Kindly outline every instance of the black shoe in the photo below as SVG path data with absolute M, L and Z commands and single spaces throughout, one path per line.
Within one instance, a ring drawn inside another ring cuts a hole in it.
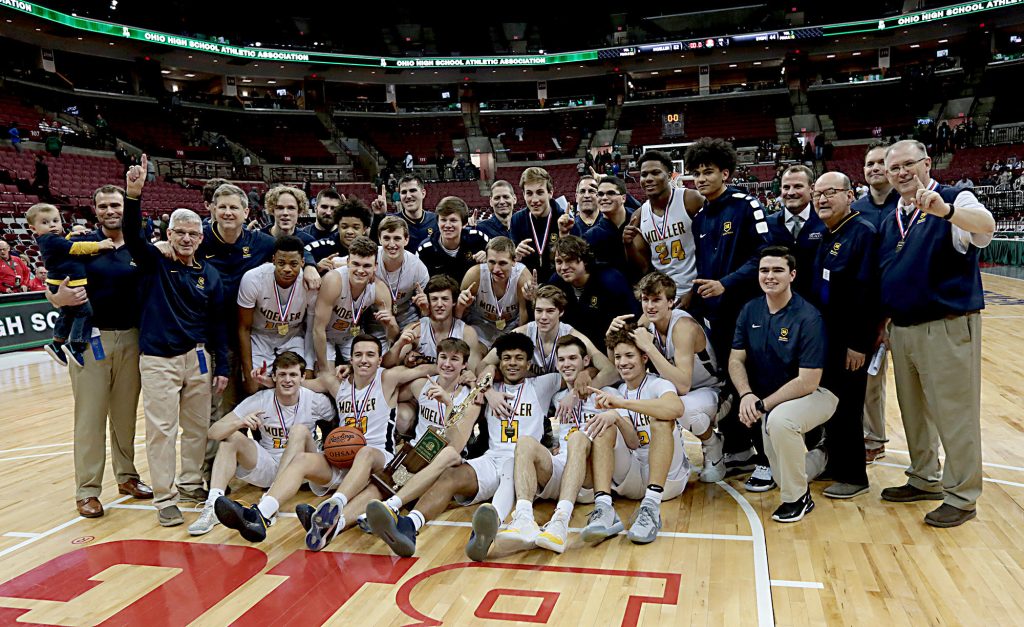
M 787 523 L 798 522 L 815 507 L 809 491 L 797 501 L 789 503 L 783 503 L 780 507 L 776 509 L 772 516 L 773 520 L 780 522 Z
M 941 528 L 946 528 L 958 526 L 976 517 L 976 510 L 964 510 L 945 503 L 926 515 L 924 519 L 928 525 Z
M 766 492 L 775 489 L 777 485 L 773 478 L 770 466 L 758 465 L 744 484 L 744 488 L 748 491 L 757 493 L 762 492 Z
M 218 520 L 226 527 L 237 530 L 243 538 L 250 542 L 257 543 L 266 539 L 266 530 L 270 523 L 260 512 L 256 505 L 246 507 L 241 504 L 226 497 L 219 497 L 214 504 L 214 510 Z
M 315 508 L 308 504 L 303 503 L 296 506 L 295 511 L 297 517 L 303 529 L 308 532 L 312 525 L 312 518 L 315 512 Z
M 403 557 L 411 557 L 415 554 L 416 542 L 416 533 L 415 526 L 409 517 L 399 515 L 384 503 L 378 500 L 372 500 L 367 506 L 366 512 L 368 525 L 374 535 L 386 543 L 396 555 Z
M 723 460 L 726 470 L 726 478 L 741 475 L 754 471 L 756 466 L 756 451 L 752 448 L 745 451 L 725 454 Z
M 323 502 L 315 509 L 308 528 L 305 540 L 307 548 L 312 551 L 319 551 L 326 547 L 340 532 L 343 526 L 343 507 L 339 500 L 332 497 Z
M 922 490 L 908 483 L 900 486 L 886 488 L 881 491 L 881 499 L 894 502 L 912 502 L 924 500 L 943 500 L 944 496 L 942 492 L 933 492 Z

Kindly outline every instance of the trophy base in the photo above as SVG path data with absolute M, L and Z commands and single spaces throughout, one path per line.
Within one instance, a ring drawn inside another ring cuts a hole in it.
M 448 443 L 442 430 L 432 426 L 420 439 L 414 447 L 405 444 L 388 465 L 378 473 L 371 474 L 371 482 L 387 497 L 394 495 L 404 486 L 415 473 L 427 466 Z

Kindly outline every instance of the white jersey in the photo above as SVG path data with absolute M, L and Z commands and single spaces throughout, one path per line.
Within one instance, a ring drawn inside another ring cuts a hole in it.
M 524 334 L 531 338 L 534 344 L 534 353 L 530 365 L 530 371 L 534 376 L 557 372 L 557 357 L 555 351 L 557 340 L 564 336 L 572 334 L 574 329 L 571 325 L 564 323 L 559 323 L 555 338 L 550 347 L 551 351 L 547 352 L 541 339 L 540 332 L 535 321 L 531 321 L 525 325 Z
M 596 407 L 595 400 L 596 396 L 592 394 L 582 401 L 576 401 L 575 408 L 571 416 L 565 422 L 557 422 L 553 416 L 552 421 L 552 430 L 558 441 L 560 449 L 560 454 L 565 454 L 567 450 L 567 442 L 572 433 L 582 428 L 590 419 L 604 411 Z M 552 417 L 558 404 L 571 392 L 567 389 L 558 391 L 552 398 Z M 608 393 L 617 394 L 616 388 L 604 388 Z
M 454 318 L 447 334 L 443 333 L 439 335 L 434 333 L 430 324 L 430 318 L 424 317 L 420 319 L 420 329 L 419 342 L 417 351 L 424 356 L 430 359 L 430 363 L 436 362 L 437 356 L 437 343 L 449 337 L 459 339 L 463 339 L 466 326 L 466 322 Z
M 362 307 L 357 324 L 361 326 L 372 318 L 369 311 L 373 306 L 376 299 L 376 281 L 369 282 L 358 299 L 353 304 L 348 266 L 332 270 L 340 275 L 342 284 L 340 295 L 332 307 L 332 313 L 326 329 L 327 340 L 331 343 L 339 346 L 342 351 L 342 357 L 347 360 L 350 356 L 353 337 L 350 332 L 353 322 L 354 309 L 356 304 Z M 328 359 L 332 359 L 333 355 L 327 355 Z
M 517 262 L 512 267 L 506 292 L 500 300 L 496 298 L 492 287 L 491 276 L 487 264 L 479 264 L 480 274 L 478 292 L 466 315 L 467 322 L 475 328 L 480 342 L 490 348 L 498 337 L 517 327 L 519 318 L 518 283 L 521 273 L 527 269 L 522 263 Z M 496 326 L 496 321 L 500 319 L 505 321 L 505 328 L 499 330 Z
M 413 444 L 417 443 L 431 426 L 444 428 L 444 421 L 448 414 L 450 407 L 440 401 L 429 399 L 426 394 L 431 385 L 425 383 L 417 399 L 418 404 L 417 419 Z M 470 388 L 464 385 L 459 385 L 453 398 L 454 405 L 458 405 L 465 400 L 470 392 Z M 430 383 L 437 383 L 437 376 L 429 377 Z
M 656 270 L 660 271 L 672 278 L 677 287 L 677 297 L 681 297 L 690 291 L 696 275 L 696 259 L 691 217 L 685 207 L 683 190 L 672 189 L 664 217 L 659 218 L 654 215 L 650 201 L 645 201 L 641 207 L 640 231 L 651 250 L 652 264 Z
M 253 309 L 252 335 L 262 336 L 276 347 L 304 334 L 307 310 L 310 303 L 315 302 L 316 292 L 307 291 L 300 275 L 289 289 L 278 286 L 274 277 L 274 266 L 270 263 L 266 263 L 244 273 L 240 283 L 236 305 L 243 308 Z M 281 326 L 286 326 L 285 333 L 281 334 Z
M 393 454 L 393 434 L 395 422 L 395 410 L 389 406 L 383 392 L 382 377 L 384 368 L 378 368 L 370 384 L 362 388 L 355 388 L 351 377 L 340 384 L 336 398 L 340 420 L 342 426 L 354 426 L 364 433 L 367 445 Z
M 404 250 L 404 260 L 400 269 L 390 273 L 385 269 L 383 248 L 379 246 L 376 277 L 386 284 L 392 296 L 393 306 L 393 312 L 397 312 L 395 316 L 400 328 L 404 328 L 415 321 L 419 315 L 419 309 L 411 302 L 418 285 L 424 289 L 429 279 L 428 270 L 415 254 Z
M 275 391 L 271 389 L 264 389 L 245 399 L 234 408 L 233 413 L 240 417 L 256 412 L 263 412 L 262 423 L 259 430 L 260 436 L 258 444 L 278 459 L 282 456 L 288 441 L 290 430 L 295 424 L 305 425 L 312 432 L 317 420 L 331 421 L 334 417 L 334 410 L 328 398 L 322 394 L 300 387 L 298 403 L 292 406 L 284 406 L 276 402 Z
M 719 375 L 717 360 L 707 332 L 703 326 L 687 312 L 679 309 L 672 309 L 671 318 L 666 335 L 664 339 L 658 334 L 653 323 L 648 324 L 648 329 L 655 339 L 655 345 L 665 358 L 675 365 L 675 348 L 672 340 L 674 328 L 680 319 L 688 318 L 694 321 L 700 328 L 705 338 L 706 349 L 694 354 L 692 368 L 691 389 L 697 389 L 713 387 L 720 387 L 723 383 Z
M 489 440 L 488 455 L 500 457 L 512 457 L 519 436 L 530 436 L 540 441 L 544 434 L 544 421 L 551 403 L 551 399 L 561 386 L 562 379 L 560 374 L 548 374 L 524 379 L 519 385 L 495 384 L 494 388 L 501 393 L 511 395 L 507 401 L 512 408 L 512 417 L 508 419 L 499 419 L 488 406 L 485 413 Z

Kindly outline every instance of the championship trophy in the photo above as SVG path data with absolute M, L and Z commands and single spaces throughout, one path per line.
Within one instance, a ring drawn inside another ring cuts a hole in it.
M 445 418 L 443 427 L 430 426 L 414 446 L 404 441 L 394 458 L 381 471 L 371 474 L 371 481 L 387 496 L 394 495 L 417 472 L 429 464 L 440 451 L 448 445 L 446 431 L 454 426 L 464 417 L 465 413 L 480 392 L 491 386 L 492 378 L 490 373 L 479 379 L 462 402 L 450 408 Z

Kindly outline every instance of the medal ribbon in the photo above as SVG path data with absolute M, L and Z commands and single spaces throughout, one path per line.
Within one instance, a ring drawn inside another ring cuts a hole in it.
M 544 251 L 547 244 L 553 213 L 550 209 L 550 203 L 549 206 L 549 216 L 548 214 L 543 240 L 539 239 L 535 227 L 533 217 L 529 215 L 529 221 L 534 238 L 534 241 L 537 247 L 537 253 L 541 263 L 543 265 L 544 255 Z
M 282 434 L 288 434 L 288 429 L 284 417 L 284 411 L 275 393 L 274 398 L 274 403 L 276 412 L 278 416 L 280 425 L 282 429 Z
M 906 228 L 904 228 L 902 208 L 898 208 L 896 212 L 895 211 L 897 224 L 901 235 L 901 242 L 905 241 L 908 236 L 911 229 L 916 223 L 916 220 L 920 213 L 920 209 L 915 207 L 915 211 L 910 217 Z M 938 183 L 932 179 L 927 187 L 930 191 L 934 191 L 938 186 Z
M 517 391 L 515 399 L 513 405 L 512 412 L 510 420 L 515 419 L 522 395 L 526 385 L 526 381 L 524 379 L 519 385 L 519 390 Z M 503 392 L 507 393 L 507 386 L 503 383 Z
M 556 345 L 561 336 L 557 333 L 559 329 L 556 329 L 556 336 L 552 345 L 552 348 L 549 354 L 545 355 L 544 350 L 543 341 L 540 334 L 539 326 L 536 326 L 536 340 L 535 344 L 536 348 L 540 353 L 540 366 L 548 373 L 553 372 L 555 368 L 555 363 Z
M 353 379 L 350 385 L 350 396 L 353 407 L 353 418 L 358 428 L 360 419 L 365 412 L 368 403 L 368 399 L 374 388 L 376 383 L 376 375 L 368 386 L 362 400 L 362 410 L 356 403 L 356 387 Z
M 296 289 L 296 285 L 294 282 L 288 293 L 287 301 L 282 308 L 280 293 L 280 291 L 275 281 L 275 296 L 281 323 L 286 324 L 288 323 L 287 316 L 291 308 Z
M 428 318 L 427 325 L 429 334 L 436 351 L 437 341 L 430 321 Z M 453 316 L 452 322 L 447 335 L 447 339 L 451 337 L 454 329 L 455 321 Z
M 383 259 L 380 260 L 380 268 L 385 276 L 386 281 L 389 291 L 392 295 L 393 305 L 397 306 L 398 296 L 402 274 L 404 271 L 404 262 L 400 267 L 398 273 L 398 279 L 393 289 L 391 283 L 391 273 L 386 270 Z
M 674 189 L 670 191 L 670 197 L 665 209 L 661 228 L 659 230 L 657 219 L 653 209 L 653 202 L 651 205 L 651 220 L 654 227 L 655 235 L 657 240 L 662 240 L 666 238 L 668 229 L 669 213 L 673 198 L 674 198 Z
M 352 316 L 352 327 L 358 326 L 359 320 L 365 307 L 364 302 L 370 290 L 370 285 L 367 284 L 358 300 L 353 303 Z
M 495 294 L 495 305 L 497 320 L 502 320 L 505 308 L 501 307 L 500 301 L 504 298 L 508 296 L 508 291 L 510 286 L 512 275 L 510 273 L 506 282 L 505 291 L 502 298 L 497 298 Z M 493 292 L 493 275 L 491 275 L 492 294 Z M 453 327 L 454 325 L 454 319 L 453 321 Z

